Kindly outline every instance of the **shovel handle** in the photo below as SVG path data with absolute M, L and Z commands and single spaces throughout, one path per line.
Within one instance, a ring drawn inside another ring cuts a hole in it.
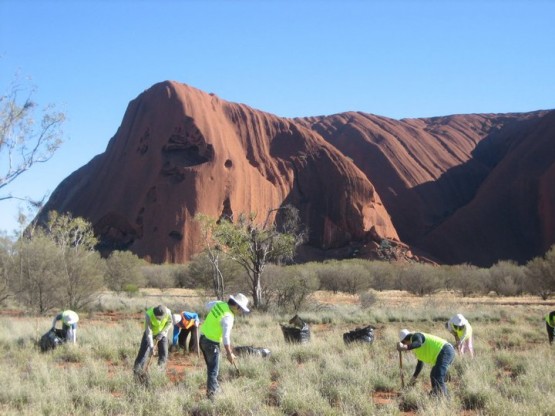
M 403 389 L 405 387 L 404 376 L 403 367 L 402 356 L 402 352 L 400 351 L 398 351 L 399 355 L 399 365 L 400 369 L 401 383 Z

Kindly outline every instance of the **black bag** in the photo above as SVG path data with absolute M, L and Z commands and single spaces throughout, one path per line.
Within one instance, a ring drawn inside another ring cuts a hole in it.
M 265 348 L 261 348 L 249 346 L 238 346 L 233 348 L 235 354 L 239 356 L 251 355 L 260 356 L 264 358 L 270 356 L 271 352 L 269 349 Z
M 343 334 L 343 339 L 346 344 L 353 342 L 373 343 L 374 339 L 374 331 L 373 333 L 374 328 L 370 325 L 363 328 L 356 328 L 356 329 Z
M 39 342 L 40 347 L 42 352 L 44 352 L 55 349 L 58 346 L 64 343 L 65 339 L 64 335 L 64 331 L 60 329 L 51 329 L 42 336 Z
M 295 315 L 289 322 L 290 325 L 286 325 L 280 324 L 284 337 L 286 342 L 295 343 L 305 343 L 310 341 L 310 328 L 308 324 L 297 315 Z

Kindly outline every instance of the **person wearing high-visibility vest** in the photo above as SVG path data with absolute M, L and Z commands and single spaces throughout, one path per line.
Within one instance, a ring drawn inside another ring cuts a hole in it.
M 168 308 L 162 305 L 147 309 L 145 315 L 145 328 L 138 353 L 134 365 L 134 371 L 137 375 L 142 373 L 146 364 L 147 360 L 154 352 L 154 339 L 157 339 L 158 351 L 158 365 L 163 368 L 166 363 L 168 355 L 168 332 L 172 325 L 171 312 Z
M 228 302 L 220 301 L 214 301 L 210 302 L 206 305 L 209 311 L 204 322 L 200 327 L 200 348 L 203 353 L 204 359 L 207 365 L 207 397 L 212 400 L 217 392 L 219 388 L 217 379 L 219 371 L 220 344 L 223 342 L 227 358 L 230 363 L 235 365 L 235 358 L 231 343 L 231 331 L 233 326 L 235 314 L 236 315 L 250 312 L 248 308 L 248 299 L 244 294 L 240 293 L 235 295 L 230 296 Z
M 62 331 L 63 341 L 73 343 L 71 344 L 76 344 L 77 338 L 77 324 L 79 320 L 79 317 L 77 313 L 71 310 L 65 310 L 54 317 L 52 325 L 52 330 L 55 330 L 57 322 L 60 321 L 62 322 Z
M 546 328 L 548 336 L 549 344 L 552 345 L 555 334 L 555 311 L 552 311 L 545 316 Z
M 448 369 L 455 357 L 455 351 L 453 346 L 445 340 L 439 337 L 430 334 L 419 332 L 411 332 L 407 329 L 402 329 L 399 334 L 399 342 L 396 349 L 401 352 L 406 351 L 413 351 L 418 361 L 413 375 L 409 385 L 414 385 L 418 376 L 422 369 L 424 363 L 432 365 L 432 369 L 430 375 L 432 389 L 431 394 L 436 396 L 443 395 L 448 397 L 448 391 L 445 382 Z
M 189 348 L 189 352 L 196 352 L 196 344 L 198 333 L 198 329 L 200 322 L 198 314 L 193 312 L 182 311 L 181 314 L 172 314 L 173 331 L 172 350 L 178 350 L 178 346 L 186 350 L 187 338 L 190 333 Z
M 471 357 L 474 357 L 473 342 L 473 331 L 471 326 L 466 318 L 461 314 L 457 314 L 448 320 L 445 325 L 447 330 L 455 337 L 455 347 L 459 353 L 463 356 L 467 349 Z

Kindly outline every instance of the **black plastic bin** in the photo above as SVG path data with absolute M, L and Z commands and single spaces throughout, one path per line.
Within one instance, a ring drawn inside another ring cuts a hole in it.
M 295 326 L 291 326 L 281 325 L 281 328 L 286 342 L 293 343 L 306 343 L 310 341 L 310 328 L 308 324 L 304 323 L 304 325 L 300 328 Z

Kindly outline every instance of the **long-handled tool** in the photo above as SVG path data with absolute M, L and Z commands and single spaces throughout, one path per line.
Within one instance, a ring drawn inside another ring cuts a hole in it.
M 237 376 L 240 376 L 240 372 L 238 367 L 235 361 L 233 361 L 233 364 L 236 370 L 237 374 Z
M 197 359 L 197 363 L 199 359 L 200 361 L 200 354 L 199 339 L 200 337 L 199 332 L 199 326 L 197 326 L 196 329 L 196 341 Z
M 156 340 L 156 341 L 150 352 L 150 355 L 146 365 L 142 371 L 138 375 L 138 380 L 142 383 L 148 386 L 149 382 L 149 379 L 148 370 L 154 355 L 154 353 L 157 347 L 158 343 L 159 340 Z
M 399 362 L 400 370 L 401 382 L 402 388 L 405 388 L 404 375 L 403 368 L 402 353 L 403 352 L 399 351 Z

